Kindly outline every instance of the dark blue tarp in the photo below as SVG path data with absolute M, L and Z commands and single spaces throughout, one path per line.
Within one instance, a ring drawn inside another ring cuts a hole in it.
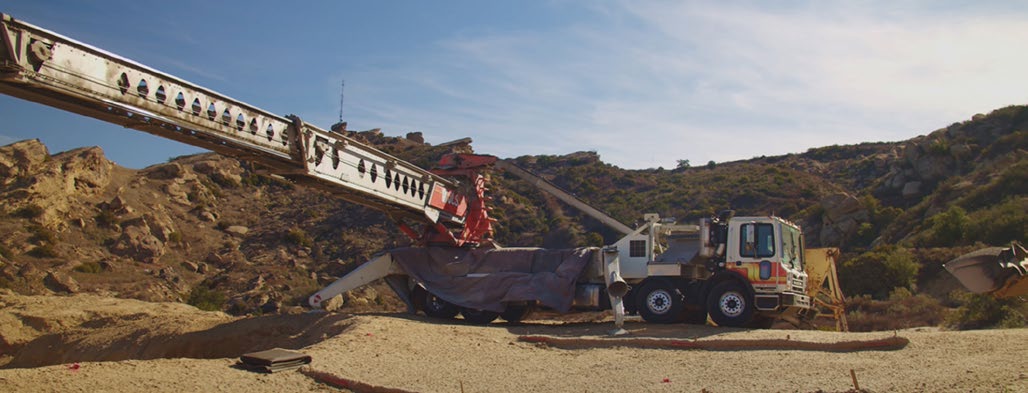
M 503 302 L 534 301 L 563 313 L 569 311 L 574 298 L 576 281 L 584 269 L 598 253 L 597 248 L 582 248 L 557 250 L 534 248 L 469 249 L 436 247 L 416 247 L 390 251 L 393 261 L 401 266 L 412 278 L 424 285 L 427 290 L 444 300 L 462 307 L 499 312 L 504 310 Z

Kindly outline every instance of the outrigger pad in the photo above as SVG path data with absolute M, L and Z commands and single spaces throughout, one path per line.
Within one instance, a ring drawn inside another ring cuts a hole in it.
M 271 373 L 296 369 L 306 364 L 310 364 L 312 360 L 311 356 L 302 353 L 280 348 L 276 348 L 268 350 L 245 354 L 240 357 L 241 364 L 243 368 L 253 371 Z

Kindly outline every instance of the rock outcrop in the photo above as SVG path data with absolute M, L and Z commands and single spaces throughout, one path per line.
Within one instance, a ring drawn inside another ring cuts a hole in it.
M 153 234 L 154 230 L 150 226 L 145 218 L 139 218 L 122 223 L 123 228 L 120 236 L 111 251 L 118 255 L 149 263 L 155 263 L 165 254 L 166 250 L 164 243 Z
M 62 230 L 67 226 L 75 210 L 74 201 L 84 196 L 100 195 L 110 183 L 114 165 L 104 155 L 102 149 L 95 147 L 76 149 L 50 156 L 45 146 L 39 140 L 26 140 L 0 148 L 0 199 L 4 200 L 3 207 L 8 214 L 27 209 L 31 210 L 31 218 L 49 229 Z
M 820 243 L 826 245 L 840 245 L 857 234 L 861 224 L 870 221 L 870 213 L 861 203 L 859 199 L 847 193 L 840 192 L 824 198 L 821 203 L 824 213 L 822 217 L 822 225 L 820 233 Z

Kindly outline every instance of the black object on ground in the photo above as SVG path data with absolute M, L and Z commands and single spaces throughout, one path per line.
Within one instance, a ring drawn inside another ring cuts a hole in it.
M 281 371 L 293 370 L 311 363 L 312 359 L 311 356 L 299 352 L 278 348 L 245 354 L 240 357 L 241 367 L 251 371 L 270 373 Z

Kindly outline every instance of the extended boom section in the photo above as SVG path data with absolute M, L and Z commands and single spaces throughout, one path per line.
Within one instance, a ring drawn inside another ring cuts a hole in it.
M 280 175 L 300 183 L 324 189 L 346 200 L 380 210 L 401 223 L 412 221 L 423 225 L 433 240 L 446 239 L 458 246 L 465 239 L 478 239 L 480 234 L 450 236 L 449 231 L 463 231 L 470 197 L 457 190 L 458 184 L 352 139 L 305 123 L 296 116 L 282 117 L 130 60 L 18 20 L 1 13 L 2 21 L 0 25 L 0 93 L 59 108 L 260 164 L 272 174 Z M 428 235 L 411 235 L 423 239 Z

